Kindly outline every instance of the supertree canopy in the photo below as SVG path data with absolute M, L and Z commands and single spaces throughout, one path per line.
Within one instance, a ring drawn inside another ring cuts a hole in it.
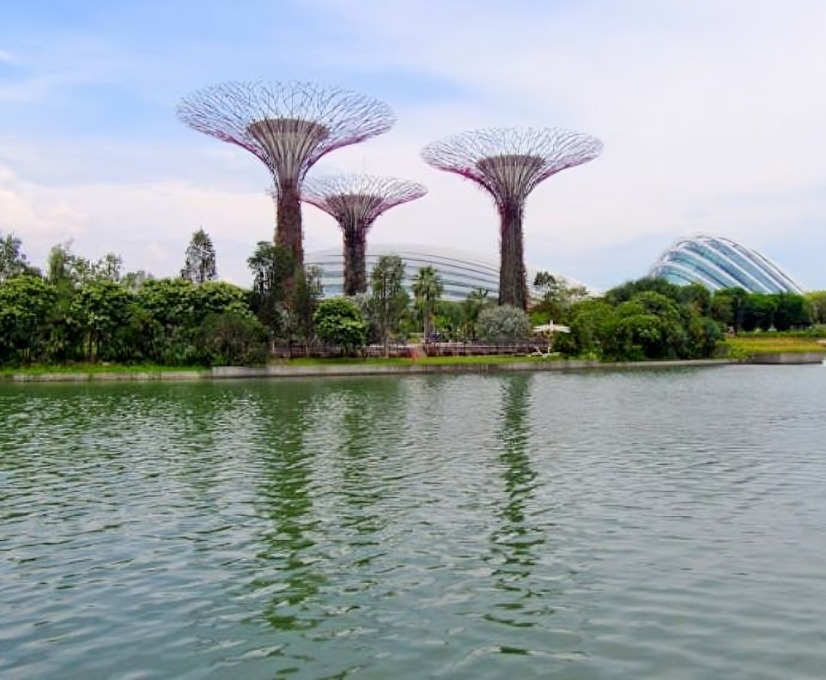
M 522 224 L 525 199 L 539 183 L 562 170 L 582 164 L 597 157 L 602 152 L 602 144 L 595 136 L 554 128 L 491 128 L 463 133 L 427 145 L 422 152 L 423 159 L 435 168 L 458 174 L 475 182 L 492 196 L 500 215 L 500 274 L 499 303 L 526 308 L 528 300 L 526 276 L 524 261 Z
M 344 278 L 344 291 L 347 296 L 367 291 L 366 258 L 366 236 L 377 217 L 391 208 L 424 196 L 427 190 L 422 184 L 400 179 L 367 175 L 342 175 L 307 179 L 302 192 L 302 199 L 326 212 L 336 220 L 343 232 Z
M 265 164 L 273 175 L 277 204 L 276 243 L 291 252 L 297 266 L 303 265 L 303 241 L 300 194 L 302 182 L 308 170 L 324 155 L 338 148 L 360 142 L 389 130 L 395 121 L 393 113 L 385 103 L 350 91 L 302 82 L 235 82 L 215 85 L 195 92 L 181 100 L 177 108 L 178 117 L 193 129 L 241 147 L 252 153 Z

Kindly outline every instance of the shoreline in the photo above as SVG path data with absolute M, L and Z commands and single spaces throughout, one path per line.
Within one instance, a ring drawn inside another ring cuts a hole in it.
M 794 365 L 826 363 L 826 352 L 757 354 L 747 359 L 715 359 L 620 362 L 601 362 L 594 360 L 513 361 L 492 363 L 483 362 L 434 364 L 412 362 L 408 364 L 391 363 L 385 364 L 340 364 L 336 363 L 304 365 L 275 364 L 263 367 L 222 366 L 203 369 L 173 370 L 95 371 L 20 373 L 0 376 L 0 383 L 89 382 L 183 382 L 243 379 L 400 375 L 441 374 L 480 374 L 528 371 L 562 371 L 659 369 L 689 367 L 707 367 L 733 365 Z
M 743 363 L 732 359 L 707 359 L 703 360 L 676 360 L 633 362 L 602 362 L 591 360 L 520 361 L 493 363 L 431 364 L 421 363 L 399 364 L 386 364 L 272 365 L 258 368 L 250 367 L 220 366 L 207 369 L 142 371 L 46 372 L 38 374 L 17 373 L 1 377 L 0 382 L 11 383 L 78 382 L 150 382 L 154 381 L 177 382 L 208 381 L 241 379 L 361 376 L 392 375 L 495 373 L 505 373 L 519 371 L 577 371 L 582 370 L 664 368 L 718 366 Z

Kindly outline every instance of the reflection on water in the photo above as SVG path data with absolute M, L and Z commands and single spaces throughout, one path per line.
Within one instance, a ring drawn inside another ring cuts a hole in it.
M 485 615 L 489 620 L 515 627 L 533 627 L 539 623 L 541 614 L 548 613 L 550 604 L 545 589 L 533 583 L 532 573 L 537 553 L 546 541 L 543 527 L 534 525 L 526 510 L 531 497 L 537 474 L 532 468 L 529 450 L 531 394 L 532 375 L 517 375 L 501 382 L 502 403 L 500 418 L 500 456 L 505 497 L 502 507 L 497 512 L 499 523 L 491 538 L 494 567 L 493 571 L 496 587 L 504 593 L 504 599 L 499 598 L 491 612 Z M 530 651 L 519 647 L 504 647 L 503 651 L 514 653 Z
M 314 534 L 319 522 L 313 511 L 313 502 L 310 495 L 312 483 L 312 466 L 317 453 L 305 447 L 305 434 L 319 416 L 314 390 L 298 385 L 287 398 L 278 394 L 268 401 L 258 400 L 259 450 L 262 460 L 262 478 L 259 485 L 260 497 L 256 504 L 270 525 L 261 535 L 262 550 L 257 553 L 260 575 L 250 584 L 268 594 L 268 601 L 264 611 L 265 618 L 273 627 L 287 631 L 313 627 L 319 622 L 307 605 L 327 580 L 323 572 L 309 555 L 315 545 Z
M 0 385 L 0 658 L 0 677 L 322 678 L 320 677 L 615 678 L 642 677 L 819 678 L 825 665 L 826 582 L 820 566 L 826 558 L 826 463 L 822 455 L 822 367 L 733 367 L 724 369 L 585 374 L 551 374 L 129 385 Z

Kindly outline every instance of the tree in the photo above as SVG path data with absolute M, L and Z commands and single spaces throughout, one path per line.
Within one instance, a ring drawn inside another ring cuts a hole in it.
M 292 312 L 290 317 L 293 322 L 292 332 L 302 339 L 306 341 L 312 338 L 314 329 L 314 313 L 319 300 L 324 292 L 321 281 L 322 272 L 320 267 L 313 265 L 308 265 L 301 269 L 296 270 L 294 285 L 290 307 Z
M 477 323 L 478 317 L 482 309 L 495 303 L 489 297 L 489 292 L 487 289 L 477 288 L 470 292 L 464 301 L 462 301 L 463 319 L 460 331 L 460 335 L 466 339 L 475 339 L 477 335 Z
M 613 332 L 622 342 L 614 345 L 616 359 L 669 358 L 685 358 L 688 339 L 678 304 L 663 294 L 650 290 L 637 293 L 630 299 L 618 305 L 615 310 L 616 324 Z M 610 339 L 606 339 L 606 346 L 611 348 Z
M 113 281 L 105 280 L 92 280 L 84 284 L 73 300 L 73 314 L 78 320 L 86 338 L 88 360 L 101 359 L 115 360 L 123 358 L 123 347 L 118 347 L 112 342 L 120 329 L 129 327 L 132 294 L 127 290 Z
M 200 284 L 217 279 L 216 258 L 215 250 L 210 237 L 202 228 L 194 233 L 186 250 L 185 263 L 180 276 L 196 284 Z
M 434 304 L 433 309 L 434 326 L 438 331 L 440 335 L 444 334 L 450 340 L 458 340 L 462 338 L 465 324 L 465 310 L 463 303 L 454 301 L 444 300 L 439 300 Z
M 120 282 L 123 266 L 123 260 L 121 256 L 110 252 L 92 263 L 92 273 L 94 279 L 116 282 Z
M 32 274 L 21 274 L 0 282 L 0 362 L 19 363 L 28 363 L 42 357 L 48 326 L 48 316 L 55 299 L 55 288 L 40 277 Z
M 656 292 L 675 300 L 680 300 L 682 287 L 678 285 L 661 278 L 651 277 L 645 277 L 638 279 L 626 282 L 607 291 L 603 297 L 610 305 L 617 305 L 634 297 L 637 293 L 651 291 Z
M 133 324 L 140 354 L 155 361 L 173 365 L 186 365 L 197 361 L 198 355 L 197 343 L 192 333 L 195 326 L 194 317 L 197 304 L 194 297 L 195 285 L 181 278 L 147 280 L 135 294 L 136 301 L 141 312 L 133 317 Z
M 532 285 L 541 292 L 542 298 L 540 302 L 533 307 L 533 311 L 537 311 L 547 315 L 546 321 L 567 322 L 571 304 L 588 297 L 588 290 L 582 285 L 572 285 L 563 277 L 553 275 L 546 271 L 538 271 Z
M 72 280 L 72 261 L 74 257 L 71 252 L 71 245 L 69 241 L 52 247 L 49 253 L 47 261 L 46 274 L 47 279 L 52 283 L 59 286 L 71 287 L 74 283 Z
M 531 335 L 532 327 L 527 313 L 522 309 L 508 305 L 490 307 L 482 310 L 479 315 L 477 324 L 480 337 L 485 341 L 498 343 L 509 342 L 526 338 Z
M 570 324 L 571 332 L 567 339 L 563 341 L 570 354 L 580 353 L 589 357 L 601 356 L 605 354 L 603 345 L 607 339 L 611 340 L 615 322 L 614 307 L 602 299 L 587 299 L 577 303 L 572 307 Z
M 122 285 L 128 289 L 133 291 L 137 291 L 143 286 L 145 282 L 154 278 L 152 274 L 148 273 L 142 269 L 128 272 L 121 278 Z
M 4 236 L 0 235 L 0 282 L 4 281 L 13 277 L 24 273 L 28 271 L 29 267 L 26 256 L 22 253 L 22 241 L 11 233 Z
M 105 281 L 116 282 L 120 281 L 123 265 L 123 260 L 121 256 L 111 252 L 96 260 L 90 260 L 74 254 L 71 249 L 71 241 L 54 246 L 51 250 L 47 262 L 47 277 L 49 281 L 59 286 L 74 288 L 78 288 L 92 281 Z
M 737 287 L 718 290 L 714 293 L 710 306 L 709 314 L 712 318 L 730 328 L 737 334 L 743 327 L 746 308 L 746 301 L 750 295 L 745 289 Z
M 413 281 L 412 288 L 416 305 L 421 310 L 423 325 L 424 340 L 427 341 L 430 335 L 431 329 L 431 314 L 433 303 L 439 299 L 443 291 L 443 283 L 441 278 L 436 271 L 434 267 L 428 265 L 419 269 Z
M 253 275 L 253 287 L 251 301 L 251 307 L 258 318 L 274 337 L 281 334 L 285 326 L 287 283 L 293 279 L 295 267 L 293 258 L 287 250 L 270 242 L 258 242 L 255 253 L 246 261 Z
M 775 328 L 779 331 L 784 331 L 796 328 L 806 328 L 812 324 L 814 316 L 813 305 L 802 295 L 785 292 L 774 294 L 777 302 L 774 318 Z
M 774 329 L 774 319 L 778 304 L 778 300 L 774 295 L 766 293 L 750 293 L 744 298 L 743 309 L 743 319 L 742 328 L 746 331 L 752 331 L 758 329 L 764 331 L 768 331 Z
M 202 331 L 201 340 L 204 352 L 204 360 L 211 365 L 242 365 L 264 363 L 267 357 L 266 338 L 266 329 L 249 310 L 232 310 L 221 313 L 212 313 L 206 316 L 201 327 Z
M 389 354 L 389 335 L 396 330 L 409 301 L 409 297 L 403 285 L 404 273 L 404 264 L 400 257 L 393 255 L 387 255 L 379 258 L 371 274 L 371 292 L 368 305 L 371 317 L 376 326 L 384 348 L 385 355 Z
M 367 334 L 367 325 L 356 302 L 347 298 L 330 298 L 320 302 L 314 314 L 314 326 L 319 339 L 326 343 L 341 346 L 347 354 L 361 348 L 366 344 Z
M 574 303 L 571 309 L 570 333 L 560 345 L 564 353 L 571 355 L 577 354 L 617 361 L 676 358 L 683 359 L 704 358 L 712 355 L 722 334 L 720 323 L 701 312 L 712 307 L 706 294 L 692 286 L 674 286 L 670 284 L 655 283 L 649 278 L 627 283 L 609 292 L 601 299 L 587 299 Z
M 812 307 L 813 319 L 816 324 L 826 324 L 826 290 L 822 290 L 820 291 L 812 291 L 806 294 L 806 296 Z

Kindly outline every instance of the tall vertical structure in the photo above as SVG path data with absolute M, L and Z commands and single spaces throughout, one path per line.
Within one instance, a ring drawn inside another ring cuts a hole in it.
M 562 170 L 582 164 L 595 158 L 602 152 L 602 143 L 596 138 L 586 134 L 554 128 L 491 128 L 463 133 L 427 145 L 422 152 L 423 159 L 434 168 L 458 174 L 474 182 L 491 195 L 500 214 L 500 270 L 499 303 L 526 309 L 528 300 L 522 227 L 525 201 L 533 189 L 541 182 Z
M 388 131 L 396 121 L 388 105 L 379 101 L 350 91 L 303 82 L 246 82 L 234 81 L 208 87 L 183 98 L 177 108 L 177 115 L 187 125 L 198 131 L 247 150 L 264 163 L 272 174 L 276 191 L 277 210 L 275 242 L 291 253 L 297 267 L 303 266 L 303 240 L 301 206 L 301 185 L 308 170 L 324 155 L 338 148 L 357 143 Z
M 395 178 L 366 175 L 344 175 L 307 179 L 302 194 L 302 199 L 329 214 L 336 220 L 343 233 L 344 293 L 348 296 L 367 291 L 366 254 L 366 237 L 378 216 L 395 206 L 415 200 L 425 195 L 427 191 L 423 185 L 410 181 Z

